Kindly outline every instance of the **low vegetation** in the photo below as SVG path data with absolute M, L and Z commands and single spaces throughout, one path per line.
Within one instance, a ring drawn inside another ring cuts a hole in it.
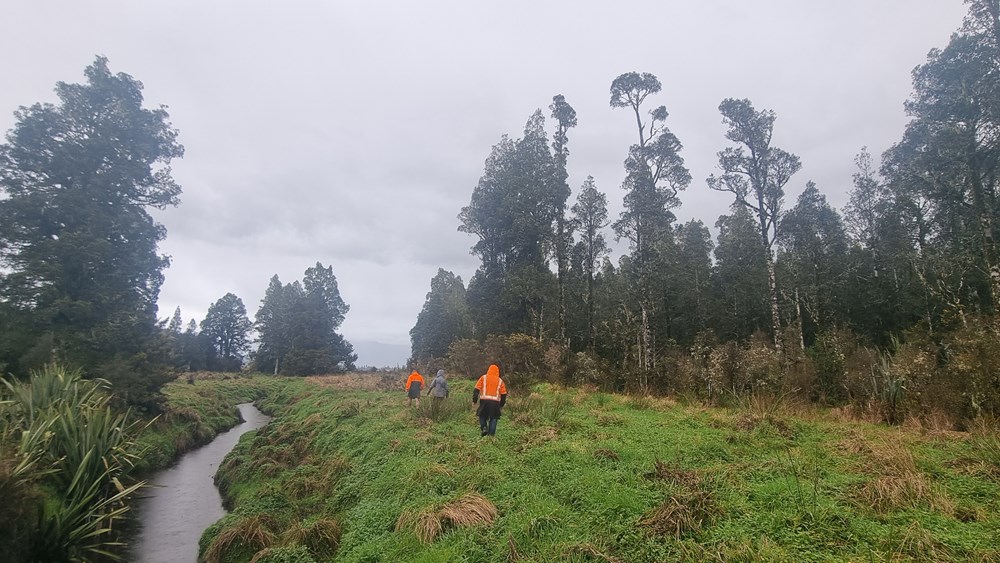
M 145 449 L 135 440 L 144 423 L 126 411 L 117 411 L 112 406 L 107 382 L 102 380 L 84 380 L 79 372 L 51 365 L 36 373 L 26 382 L 4 380 L 0 401 L 0 487 L 4 501 L 0 506 L 0 548 L 8 561 L 85 561 L 110 555 L 118 544 L 115 532 L 128 506 L 128 500 L 143 484 L 131 478 L 136 461 L 143 455 Z
M 479 438 L 469 398 L 472 382 L 452 379 L 452 397 L 438 404 L 426 400 L 411 410 L 385 375 L 274 380 L 260 404 L 276 416 L 265 429 L 245 435 L 220 469 L 217 481 L 233 511 L 205 532 L 201 545 L 204 561 L 612 561 L 721 561 L 1000 560 L 1000 551 L 992 541 L 1000 524 L 1000 470 L 996 457 L 997 429 L 983 418 L 972 432 L 956 432 L 913 418 L 896 427 L 855 419 L 847 409 L 821 409 L 794 404 L 789 396 L 743 401 L 724 408 L 648 396 L 626 396 L 544 383 L 514 387 L 495 438 Z

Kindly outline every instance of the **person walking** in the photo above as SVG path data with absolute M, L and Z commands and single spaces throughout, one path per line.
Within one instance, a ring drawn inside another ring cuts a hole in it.
M 408 403 L 408 407 L 412 407 L 414 399 L 416 402 L 416 406 L 419 407 L 419 400 L 422 386 L 424 385 L 424 379 L 415 369 L 407 379 L 405 388 L 407 392 Z
M 472 399 L 473 404 L 478 403 L 477 413 L 480 424 L 481 436 L 495 436 L 497 422 L 501 415 L 501 410 L 507 400 L 507 391 L 505 383 L 501 378 L 499 366 L 495 363 L 489 366 L 487 373 L 480 377 L 475 386 Z
M 449 396 L 449 391 L 448 384 L 445 378 L 445 370 L 439 369 L 428 388 L 427 395 L 432 397 L 431 409 L 434 414 L 439 410 L 441 401 Z

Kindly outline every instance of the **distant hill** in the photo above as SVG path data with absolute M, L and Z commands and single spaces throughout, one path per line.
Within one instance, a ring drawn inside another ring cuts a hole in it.
M 358 367 L 366 366 L 383 367 L 391 367 L 404 366 L 411 353 L 410 347 L 405 345 L 388 344 L 375 341 L 351 341 L 358 356 L 358 360 L 355 362 Z

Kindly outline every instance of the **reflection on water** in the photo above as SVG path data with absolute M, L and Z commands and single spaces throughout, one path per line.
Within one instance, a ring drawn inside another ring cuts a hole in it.
M 128 560 L 149 563 L 195 563 L 198 555 L 198 540 L 206 528 L 225 515 L 220 494 L 214 484 L 213 477 L 225 455 L 231 451 L 243 433 L 262 427 L 270 419 L 251 404 L 247 403 L 238 406 L 244 422 L 226 432 L 219 434 L 211 443 L 183 455 L 175 465 L 153 475 L 149 482 L 150 486 L 143 491 L 144 497 L 132 506 L 140 529 L 132 539 Z

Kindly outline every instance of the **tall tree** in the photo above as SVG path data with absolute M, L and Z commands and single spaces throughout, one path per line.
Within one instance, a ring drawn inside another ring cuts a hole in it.
M 851 254 L 852 287 L 848 293 L 851 306 L 850 324 L 857 331 L 881 345 L 889 345 L 891 335 L 901 333 L 919 319 L 925 302 L 913 276 L 918 258 L 915 249 L 925 222 L 923 205 L 901 192 L 898 197 L 878 172 L 878 168 L 865 148 L 854 158 L 857 170 L 853 176 L 854 187 L 844 211 L 844 224 L 854 243 Z
M 468 292 L 470 310 L 475 321 L 474 331 L 479 338 L 491 334 L 527 333 L 542 338 L 547 326 L 546 308 L 553 309 L 555 285 L 547 260 L 554 237 L 553 229 L 556 213 L 553 203 L 553 161 L 544 127 L 544 118 L 540 110 L 532 114 L 525 126 L 523 137 L 514 141 L 505 136 L 494 146 L 478 184 L 474 190 L 469 205 L 461 209 L 459 230 L 479 237 L 471 251 L 482 259 L 482 264 L 470 281 Z
M 180 334 L 183 324 L 183 320 L 181 316 L 181 310 L 179 306 L 177 306 L 169 322 L 167 329 L 171 334 Z
M 216 351 L 221 360 L 223 369 L 230 371 L 238 370 L 243 363 L 243 354 L 250 348 L 250 332 L 252 325 L 247 315 L 245 306 L 241 299 L 232 293 L 227 293 L 209 307 L 205 318 L 201 324 L 201 331 L 212 341 Z
M 600 262 L 610 250 L 601 231 L 608 226 L 607 198 L 605 194 L 599 191 L 592 176 L 588 176 L 579 193 L 577 201 L 572 207 L 573 223 L 580 233 L 581 262 L 586 280 L 586 297 L 587 317 L 586 342 L 589 349 L 594 349 L 594 300 L 595 272 Z
M 342 371 L 353 369 L 357 357 L 351 344 L 337 331 L 350 308 L 342 299 L 332 266 L 325 267 L 318 261 L 315 266 L 306 269 L 300 292 L 295 282 L 286 297 L 292 301 L 288 309 L 291 341 L 290 349 L 286 356 L 287 374 L 306 375 Z
M 578 124 L 575 110 L 565 100 L 564 96 L 560 94 L 553 97 L 553 102 L 549 107 L 552 116 L 556 121 L 556 132 L 553 139 L 554 169 L 554 183 L 551 191 L 553 198 L 553 208 L 556 220 L 554 247 L 556 257 L 559 307 L 559 337 L 561 342 L 566 343 L 566 316 L 565 281 L 567 267 L 568 251 L 571 244 L 571 233 L 566 220 L 566 204 L 571 192 L 568 182 L 567 162 L 569 153 L 568 144 L 568 130 Z
M 800 348 L 810 345 L 819 331 L 843 324 L 847 319 L 844 309 L 847 299 L 848 276 L 851 272 L 848 266 L 848 239 L 839 213 L 829 205 L 814 183 L 810 181 L 795 205 L 783 218 L 779 241 L 782 252 L 779 259 L 788 275 L 789 296 L 795 308 Z
M 422 309 L 417 318 L 416 324 L 410 331 L 412 347 L 412 359 L 417 360 L 446 357 L 451 342 L 472 336 L 471 321 L 466 300 L 466 290 L 461 278 L 450 272 L 440 268 L 431 281 L 431 286 Z
M 258 369 L 271 369 L 274 375 L 278 374 L 285 356 L 291 348 L 291 337 L 290 324 L 293 320 L 290 313 L 290 307 L 296 294 L 293 288 L 283 285 L 276 273 L 270 281 L 255 317 L 254 326 L 258 334 L 258 348 L 255 354 L 255 362 Z
M 697 333 L 708 328 L 710 319 L 715 308 L 712 287 L 712 257 L 713 244 L 710 231 L 701 221 L 692 220 L 676 227 L 675 244 L 672 260 L 674 266 L 668 280 L 668 290 L 670 294 L 671 306 L 670 323 L 667 327 L 669 336 L 679 343 L 685 345 L 691 343 Z
M 679 154 L 682 145 L 664 124 L 669 112 L 661 105 L 648 112 L 648 122 L 643 115 L 642 105 L 649 96 L 660 92 L 662 85 L 653 74 L 630 72 L 619 76 L 612 82 L 610 90 L 610 107 L 631 109 L 636 121 L 637 143 L 631 146 L 625 163 L 626 177 L 623 186 L 627 192 L 624 201 L 625 209 L 613 226 L 618 238 L 628 238 L 633 253 L 631 262 L 638 278 L 636 286 L 639 296 L 643 343 L 640 364 L 643 373 L 648 375 L 654 365 L 652 334 L 650 328 L 651 290 L 649 281 L 654 249 L 662 237 L 671 235 L 674 216 L 670 209 L 679 205 L 678 192 L 690 184 L 691 176 Z
M 764 330 L 768 325 L 768 294 L 767 271 L 762 260 L 763 247 L 754 218 L 745 206 L 733 205 L 733 214 L 720 217 L 715 225 L 719 232 L 717 245 L 714 251 L 715 258 L 714 275 L 716 291 L 722 301 L 722 312 L 715 321 L 716 333 L 723 339 L 744 340 L 758 330 Z
M 35 104 L 15 111 L 16 122 L 0 149 L 0 277 L 0 306 L 15 313 L 17 325 L 5 325 L 0 331 L 18 333 L 13 348 L 3 350 L 8 369 L 20 374 L 54 359 L 84 367 L 88 373 L 112 377 L 102 366 L 111 361 L 152 378 L 150 359 L 160 335 L 156 315 L 156 302 L 168 258 L 157 253 L 157 243 L 165 237 L 166 231 L 147 211 L 176 205 L 181 188 L 173 181 L 168 163 L 184 153 L 164 108 L 144 109 L 141 83 L 125 73 L 111 74 L 106 57 L 99 57 L 85 70 L 86 84 L 57 83 L 58 104 Z
M 728 128 L 726 138 L 738 144 L 735 148 L 730 146 L 717 154 L 722 176 L 711 175 L 707 180 L 709 187 L 714 190 L 731 192 L 735 197 L 736 203 L 753 211 L 757 216 L 759 235 L 763 249 L 763 259 L 767 272 L 773 336 L 776 350 L 781 356 L 784 352 L 774 263 L 773 246 L 777 233 L 784 193 L 784 187 L 801 165 L 798 157 L 783 150 L 771 146 L 773 127 L 776 116 L 772 110 L 756 110 L 749 100 L 728 98 L 720 104 L 719 109 Z
M 972 33 L 954 34 L 946 48 L 931 50 L 926 63 L 913 70 L 914 92 L 905 107 L 912 119 L 907 126 L 902 140 L 885 153 L 885 169 L 893 192 L 916 202 L 922 199 L 927 203 L 927 234 L 932 240 L 952 242 L 948 254 L 964 254 L 974 265 L 969 277 L 963 280 L 978 297 L 978 303 L 969 303 L 985 311 L 996 310 L 1000 299 L 1000 264 L 996 247 L 997 171 L 1000 160 L 1000 64 L 991 27 Z M 973 8 L 985 9 L 987 15 L 990 2 L 973 2 Z

